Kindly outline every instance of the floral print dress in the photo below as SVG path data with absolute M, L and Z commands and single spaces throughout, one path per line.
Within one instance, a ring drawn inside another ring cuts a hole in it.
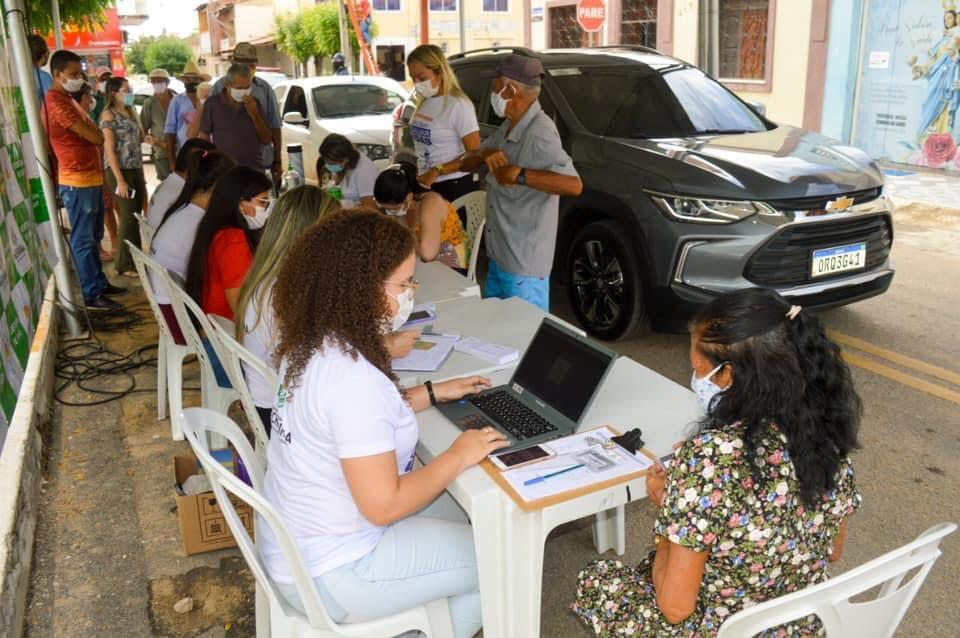
M 757 442 L 759 481 L 755 481 L 746 457 L 740 423 L 721 429 L 704 431 L 685 443 L 677 452 L 667 474 L 664 501 L 654 526 L 655 534 L 671 542 L 698 552 L 709 551 L 695 612 L 678 624 L 670 624 L 657 608 L 651 574 L 655 551 L 634 568 L 619 561 L 603 560 L 589 564 L 580 572 L 573 611 L 600 636 L 715 637 L 724 620 L 743 608 L 826 580 L 828 560 L 842 520 L 854 512 L 861 503 L 849 458 L 842 461 L 834 486 L 812 509 L 804 506 L 784 436 L 772 425 Z M 763 636 L 823 636 L 823 630 L 815 615 L 765 632 Z

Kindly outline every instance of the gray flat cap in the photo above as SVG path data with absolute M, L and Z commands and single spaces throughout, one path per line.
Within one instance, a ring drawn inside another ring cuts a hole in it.
M 495 73 L 527 85 L 538 86 L 541 84 L 541 78 L 544 73 L 544 69 L 540 60 L 541 59 L 514 54 L 509 54 L 500 62 Z

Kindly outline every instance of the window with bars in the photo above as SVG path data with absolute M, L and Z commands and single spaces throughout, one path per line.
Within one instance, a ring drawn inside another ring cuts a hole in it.
M 509 0 L 483 0 L 483 12 L 509 12 Z
M 401 0 L 373 0 L 372 5 L 373 10 L 382 11 L 400 11 L 400 4 Z
M 550 38 L 550 47 L 555 48 L 576 48 L 588 46 L 589 35 L 578 25 L 576 14 L 576 4 L 564 6 L 549 8 Z
M 657 0 L 623 0 L 621 15 L 621 43 L 656 48 L 657 41 L 656 32 L 657 8 Z
M 429 0 L 429 11 L 457 11 L 457 0 Z
M 767 57 L 767 40 L 770 0 L 719 0 L 718 15 L 718 39 L 717 48 L 719 77 L 726 79 L 753 80 L 765 80 Z

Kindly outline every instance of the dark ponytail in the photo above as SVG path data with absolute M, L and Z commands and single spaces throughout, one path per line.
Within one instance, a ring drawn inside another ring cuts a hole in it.
M 387 167 L 378 175 L 374 188 L 374 198 L 378 203 L 394 205 L 403 203 L 411 192 L 417 195 L 430 191 L 418 183 L 417 167 L 413 164 L 408 162 L 399 162 Z
M 701 424 L 705 428 L 721 428 L 738 421 L 743 424 L 746 456 L 757 474 L 756 451 L 759 439 L 770 424 L 775 424 L 785 436 L 800 487 L 802 500 L 809 506 L 817 502 L 834 484 L 837 472 L 844 457 L 858 447 L 857 434 L 862 413 L 862 402 L 854 387 L 850 371 L 842 358 L 839 347 L 827 338 L 818 319 L 795 306 L 773 290 L 751 288 L 722 295 L 706 306 L 692 322 L 691 329 L 701 353 L 717 365 L 724 363 L 731 367 L 733 384 L 718 395 L 717 401 Z
M 211 190 L 220 177 L 234 166 L 235 162 L 228 156 L 216 150 L 195 150 L 186 158 L 186 176 L 184 185 L 178 198 L 169 206 L 156 230 L 158 231 L 171 216 L 189 203 L 196 193 Z

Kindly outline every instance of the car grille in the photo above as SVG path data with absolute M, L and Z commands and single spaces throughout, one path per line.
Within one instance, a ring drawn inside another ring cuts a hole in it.
M 772 207 L 781 211 L 800 211 L 825 210 L 828 203 L 842 196 L 836 193 L 835 195 L 788 199 L 784 200 L 767 200 L 766 203 Z M 860 204 L 871 201 L 877 198 L 881 195 L 881 187 L 874 188 L 842 194 L 853 199 L 854 204 Z
M 783 287 L 830 280 L 849 276 L 877 268 L 887 260 L 892 245 L 893 233 L 889 218 L 883 214 L 850 219 L 803 223 L 787 226 L 773 236 L 749 259 L 744 274 L 747 279 L 760 285 Z M 866 242 L 866 265 L 862 270 L 842 272 L 813 279 L 810 275 L 813 250 Z

